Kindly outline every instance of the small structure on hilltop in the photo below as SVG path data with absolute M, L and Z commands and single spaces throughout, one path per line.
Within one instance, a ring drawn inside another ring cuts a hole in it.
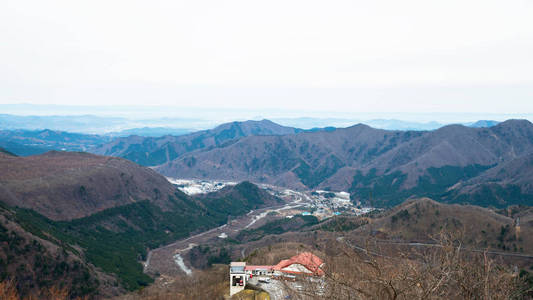
M 244 262 L 231 262 L 230 267 L 230 296 L 231 296 L 243 290 L 244 290 L 246 283 L 246 274 L 245 269 L 246 263 Z
M 308 252 L 303 252 L 288 259 L 280 261 L 277 265 L 248 265 L 244 262 L 231 262 L 230 267 L 230 296 L 231 296 L 245 289 L 247 280 L 255 276 L 275 278 L 292 277 L 296 275 L 315 276 L 323 276 L 324 272 L 322 269 L 324 262 L 318 257 L 312 253 Z

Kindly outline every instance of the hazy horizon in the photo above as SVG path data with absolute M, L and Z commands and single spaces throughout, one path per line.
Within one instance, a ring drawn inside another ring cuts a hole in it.
M 108 133 L 137 128 L 168 128 L 183 129 L 190 132 L 197 130 L 211 129 L 221 124 L 234 121 L 259 120 L 267 119 L 282 125 L 306 129 L 322 127 L 348 127 L 359 123 L 363 123 L 376 128 L 395 130 L 433 130 L 449 124 L 470 124 L 480 120 L 503 121 L 510 119 L 522 119 L 533 120 L 533 114 L 497 114 L 475 113 L 395 113 L 373 112 L 350 113 L 319 111 L 283 110 L 222 109 L 218 108 L 209 109 L 162 106 L 78 106 L 17 104 L 0 104 L 0 129 L 26 129 L 30 130 L 47 129 L 97 134 Z M 23 117 L 37 117 L 29 119 Z
M 192 113 L 196 110 L 238 111 L 227 118 L 248 118 L 252 115 L 315 116 L 321 113 L 331 117 L 354 114 L 380 113 L 379 119 L 396 114 L 417 114 L 418 121 L 425 121 L 424 114 L 443 113 L 453 114 L 470 113 L 510 115 L 533 114 L 533 2 L 527 0 L 467 2 L 457 0 L 433 2 L 419 0 L 358 2 L 339 0 L 326 3 L 318 1 L 271 1 L 267 4 L 240 0 L 232 1 L 106 1 L 76 2 L 60 0 L 44 1 L 7 1 L 0 3 L 0 38 L 4 43 L 0 50 L 0 104 L 14 103 L 112 106 L 143 105 L 184 108 Z
M 474 112 L 470 111 L 458 112 L 441 111 L 437 112 L 410 112 L 376 111 L 348 112 L 329 110 L 289 109 L 256 109 L 248 107 L 236 108 L 215 107 L 209 108 L 204 108 L 170 105 L 97 105 L 75 104 L 67 105 L 47 104 L 14 103 L 4 104 L 0 103 L 0 114 L 6 114 L 22 116 L 66 116 L 87 115 L 111 117 L 117 117 L 135 120 L 150 118 L 178 118 L 205 119 L 235 121 L 269 119 L 302 119 L 307 118 L 326 119 L 381 120 L 397 120 L 422 123 L 435 122 L 443 123 L 464 122 L 473 122 L 481 120 L 489 120 L 502 121 L 510 119 L 524 119 L 533 120 L 533 113 L 528 112 L 512 113 Z

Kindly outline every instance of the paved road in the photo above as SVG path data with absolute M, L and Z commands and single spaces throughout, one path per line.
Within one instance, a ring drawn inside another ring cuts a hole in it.
M 513 253 L 493 251 L 487 251 L 483 249 L 462 248 L 462 251 L 485 253 L 493 255 L 512 257 L 517 257 L 522 258 L 533 259 L 533 255 L 517 253 Z M 398 245 L 416 247 L 442 247 L 442 245 L 430 243 L 410 242 L 389 241 L 385 240 L 376 240 L 376 242 L 384 244 L 394 245 Z M 388 257 L 381 254 L 367 250 L 367 249 L 360 247 L 355 244 L 354 243 L 344 239 L 343 237 L 338 237 L 337 241 L 344 241 L 348 246 L 360 251 L 376 256 Z
M 496 251 L 487 251 L 483 249 L 462 248 L 463 251 L 487 253 L 488 254 L 501 256 L 516 257 L 524 258 L 533 259 L 533 255 L 517 253 L 502 252 Z M 391 244 L 403 245 L 417 247 L 442 247 L 442 245 L 429 243 L 411 242 L 400 242 L 381 240 L 377 240 L 378 243 Z

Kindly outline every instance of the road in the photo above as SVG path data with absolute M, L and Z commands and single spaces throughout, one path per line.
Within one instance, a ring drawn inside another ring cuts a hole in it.
M 533 259 L 533 255 L 524 254 L 518 253 L 514 253 L 494 251 L 487 251 L 483 249 L 462 248 L 463 251 L 486 253 L 488 254 L 502 256 L 515 257 Z M 429 243 L 411 242 L 400 242 L 381 240 L 377 240 L 378 243 L 402 245 L 416 247 L 442 247 L 442 245 Z
M 463 248 L 460 250 L 471 252 L 485 253 L 492 255 L 511 257 L 516 257 L 520 258 L 533 259 L 533 255 L 517 253 L 513 253 L 493 251 L 489 251 L 482 249 Z M 415 247 L 442 247 L 442 245 L 432 243 L 410 242 L 393 241 L 381 240 L 376 240 L 377 243 L 393 245 L 397 245 Z M 346 245 L 352 248 L 374 256 L 389 257 L 378 253 L 367 250 L 366 248 L 360 247 L 355 244 L 354 243 L 344 239 L 342 236 L 336 239 L 340 242 L 344 241 Z

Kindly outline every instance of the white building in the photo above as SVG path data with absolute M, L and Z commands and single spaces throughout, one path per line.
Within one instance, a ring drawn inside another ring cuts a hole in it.
M 231 262 L 230 267 L 230 296 L 232 296 L 243 290 L 244 290 L 246 283 L 246 274 L 245 270 L 246 264 L 245 262 Z

